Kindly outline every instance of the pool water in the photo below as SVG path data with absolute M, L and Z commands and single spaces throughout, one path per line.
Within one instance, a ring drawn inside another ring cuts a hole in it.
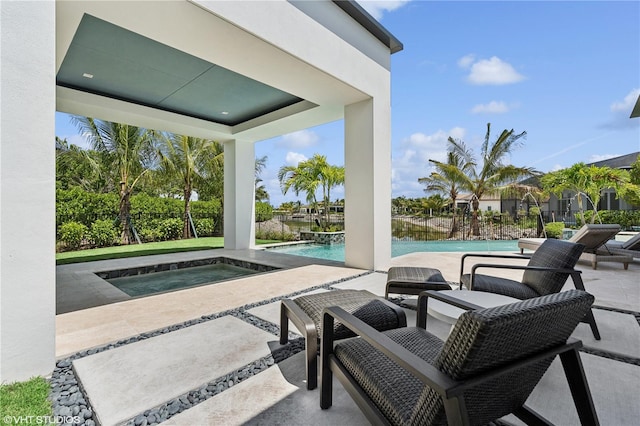
M 485 252 L 508 251 L 514 252 L 519 250 L 517 246 L 517 240 L 475 240 L 471 241 L 392 241 L 392 257 L 396 257 L 410 253 L 417 252 Z M 345 244 L 327 245 L 304 244 L 302 245 L 297 245 L 276 247 L 268 249 L 275 252 L 310 257 L 339 261 L 344 261 L 345 255 Z
M 181 289 L 208 283 L 212 283 L 257 273 L 260 271 L 223 263 L 218 263 L 209 265 L 190 267 L 160 272 L 156 272 L 117 278 L 111 278 L 106 280 L 127 294 L 133 297 L 152 294 Z

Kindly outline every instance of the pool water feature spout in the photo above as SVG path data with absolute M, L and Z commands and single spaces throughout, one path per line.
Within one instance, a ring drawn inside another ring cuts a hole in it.
M 533 200 L 535 204 L 538 209 L 538 214 L 540 222 L 542 225 L 542 231 L 545 239 L 547 236 L 545 225 L 542 214 L 542 211 L 538 202 L 534 195 L 529 191 L 527 191 L 524 195 L 521 200 L 521 203 L 525 201 L 528 195 Z

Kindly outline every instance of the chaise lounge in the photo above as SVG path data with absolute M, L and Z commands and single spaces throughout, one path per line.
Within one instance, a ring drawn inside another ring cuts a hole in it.
M 579 243 L 586 246 L 579 260 L 590 262 L 593 269 L 597 269 L 598 262 L 616 262 L 623 263 L 625 271 L 633 258 L 627 254 L 616 254 L 606 249 L 605 244 L 617 234 L 620 230 L 620 225 L 614 224 L 585 224 L 567 241 L 575 243 Z M 525 249 L 535 251 L 547 239 L 541 238 L 522 238 L 518 240 L 518 246 L 522 254 Z
M 640 232 L 628 240 L 626 241 L 618 241 L 612 240 L 605 243 L 605 248 L 609 251 L 614 254 L 631 256 L 632 258 L 640 259 Z

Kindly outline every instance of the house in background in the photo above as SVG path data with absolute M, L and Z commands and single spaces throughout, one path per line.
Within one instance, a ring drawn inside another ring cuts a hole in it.
M 564 191 L 560 197 L 553 194 L 541 200 L 537 200 L 545 221 L 562 221 L 568 223 L 575 223 L 575 213 L 579 211 L 576 197 L 576 193 L 572 191 Z M 605 189 L 602 193 L 599 201 L 596 210 L 635 210 L 639 206 L 634 206 L 622 199 L 616 197 L 616 192 L 612 189 Z M 587 166 L 607 167 L 627 170 L 631 170 L 632 164 L 640 157 L 640 152 L 634 152 L 629 154 L 591 163 L 587 163 Z M 520 199 L 511 197 L 502 197 L 500 211 L 509 213 L 513 215 L 520 210 L 527 211 L 536 204 L 531 197 L 527 196 Z M 534 177 L 524 180 L 520 184 L 537 187 L 539 187 L 539 179 Z M 586 200 L 586 205 L 583 207 L 588 210 L 594 210 L 589 200 Z
M 551 194 L 548 204 L 548 210 L 544 211 L 550 217 L 555 216 L 556 221 L 563 221 L 567 223 L 575 223 L 575 214 L 579 210 L 575 192 L 571 191 L 564 191 L 561 197 Z M 605 189 L 602 193 L 597 206 L 595 206 L 597 211 L 606 210 L 633 210 L 637 208 L 622 199 L 617 197 L 615 190 L 611 189 Z M 625 155 L 587 164 L 589 166 L 617 168 L 618 169 L 630 170 L 632 165 L 638 158 L 640 152 L 634 152 Z M 593 210 L 593 206 L 588 199 L 583 207 L 587 210 Z

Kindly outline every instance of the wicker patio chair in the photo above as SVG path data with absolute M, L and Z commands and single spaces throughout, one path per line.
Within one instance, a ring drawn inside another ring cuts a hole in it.
M 597 425 L 598 420 L 578 350 L 583 343 L 569 337 L 594 300 L 593 296 L 580 290 L 571 290 L 507 305 L 465 312 L 460 318 L 445 343 L 420 327 L 410 327 L 382 332 L 378 332 L 340 308 L 332 307 L 325 310 L 321 352 L 321 408 L 328 409 L 332 404 L 332 382 L 335 375 L 372 424 L 413 425 L 483 425 L 512 413 L 527 424 L 550 424 L 546 419 L 524 404 L 556 356 L 560 357 L 580 421 L 584 425 Z M 362 337 L 333 343 L 333 321 L 338 321 Z M 429 297 L 439 298 L 438 291 L 428 291 Z
M 462 256 L 460 274 L 460 288 L 465 287 L 470 290 L 490 292 L 509 296 L 522 300 L 560 292 L 570 275 L 576 289 L 585 290 L 584 284 L 581 277 L 581 271 L 574 268 L 584 249 L 584 245 L 561 240 L 549 239 L 544 241 L 536 251 L 529 257 L 513 255 L 479 254 L 466 254 Z M 529 259 L 528 265 L 504 265 L 485 263 L 479 263 L 472 266 L 470 274 L 464 274 L 465 260 L 469 258 Z M 524 270 L 522 281 L 518 281 L 494 276 L 478 274 L 476 270 L 481 269 L 503 269 Z M 590 326 L 595 339 L 600 340 L 600 334 L 593 313 L 590 309 L 584 319 Z
M 321 334 L 322 313 L 325 307 L 338 306 L 359 318 L 377 330 L 387 330 L 407 325 L 405 313 L 402 308 L 365 290 L 335 290 L 302 296 L 292 299 L 283 299 L 281 303 L 280 334 L 280 344 L 288 343 L 288 320 L 292 321 L 305 338 L 306 366 L 307 389 L 311 390 L 317 388 L 317 364 L 318 344 Z M 339 339 L 354 336 L 351 331 L 337 323 L 334 332 L 335 339 Z

